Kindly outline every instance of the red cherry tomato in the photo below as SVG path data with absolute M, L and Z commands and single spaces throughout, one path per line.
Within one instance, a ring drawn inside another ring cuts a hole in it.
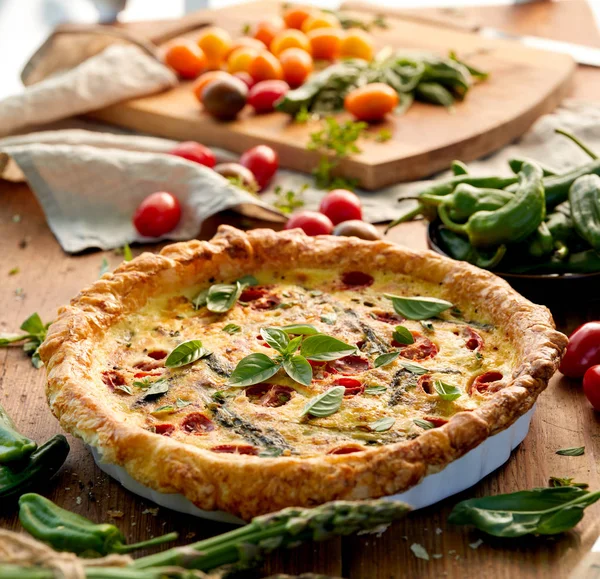
M 588 368 L 600 364 L 600 321 L 592 321 L 579 326 L 570 336 L 567 348 L 559 369 L 564 375 L 575 378 L 583 376 Z
M 233 73 L 233 75 L 241 80 L 247 85 L 248 89 L 251 89 L 255 84 L 255 82 L 251 75 L 247 72 L 243 71 L 240 71 Z
M 333 230 L 333 224 L 327 216 L 317 212 L 305 210 L 294 214 L 289 218 L 285 226 L 285 229 L 301 228 L 308 236 L 325 235 L 329 235 Z
M 148 237 L 158 237 L 172 231 L 177 225 L 181 217 L 181 208 L 178 199 L 168 192 L 157 192 L 146 197 L 138 207 L 133 218 L 133 223 L 138 232 L 143 236 Z
M 327 194 L 322 200 L 319 208 L 320 212 L 327 216 L 336 225 L 339 223 L 350 220 L 362 220 L 362 205 L 360 200 L 353 192 L 342 189 L 336 189 Z
M 209 148 L 199 143 L 192 141 L 187 141 L 180 143 L 170 151 L 170 154 L 175 155 L 211 168 L 215 167 L 216 161 L 215 155 Z
M 244 152 L 240 159 L 239 163 L 248 169 L 252 172 L 261 190 L 265 188 L 271 180 L 278 168 L 279 164 L 278 156 L 275 150 L 265 145 L 258 145 Z
M 279 80 L 264 80 L 257 83 L 249 90 L 247 102 L 254 108 L 257 113 L 265 113 L 273 111 L 275 103 L 289 91 L 290 87 L 285 81 Z
M 600 365 L 595 365 L 588 369 L 584 375 L 583 380 L 583 387 L 585 395 L 595 410 L 600 412 Z

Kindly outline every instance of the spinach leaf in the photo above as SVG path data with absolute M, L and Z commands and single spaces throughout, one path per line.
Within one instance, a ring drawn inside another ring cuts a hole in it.
M 209 288 L 207 296 L 207 303 L 206 303 L 208 310 L 217 313 L 225 313 L 234 306 L 242 292 L 243 287 L 237 280 L 234 284 L 215 284 Z
M 338 411 L 341 405 L 345 391 L 345 387 L 341 386 L 336 386 L 311 399 L 307 402 L 300 416 L 304 416 L 308 414 L 315 417 L 326 417 Z
M 462 394 L 460 389 L 456 386 L 445 383 L 440 380 L 436 380 L 434 383 L 434 388 L 438 395 L 442 400 L 449 401 L 453 401 L 459 398 Z
M 303 341 L 300 352 L 303 356 L 309 360 L 318 361 L 326 361 L 335 360 L 351 354 L 356 351 L 356 347 L 348 344 L 336 338 L 323 334 L 318 334 L 308 337 Z
M 169 355 L 165 361 L 165 366 L 169 368 L 174 368 L 183 366 L 194 362 L 200 358 L 208 356 L 211 353 L 203 347 L 201 340 L 189 340 L 178 345 Z
M 600 492 L 592 493 L 577 487 L 566 486 L 551 488 L 540 488 L 501 495 L 491 496 L 467 500 L 456 505 L 449 517 L 448 521 L 454 524 L 465 525 L 472 525 L 489 534 L 500 537 L 517 537 L 529 534 L 557 534 L 573 528 L 583 517 L 585 508 L 600 499 Z
M 398 296 L 391 294 L 384 294 L 385 297 L 391 300 L 395 311 L 400 315 L 411 320 L 423 320 L 431 318 L 452 307 L 454 305 L 447 301 L 430 297 L 408 297 Z
M 253 353 L 240 360 L 232 374 L 229 381 L 229 385 L 235 387 L 243 387 L 252 385 L 267 380 L 277 373 L 282 364 L 273 360 L 264 354 L 260 353 Z
M 391 363 L 398 358 L 400 354 L 396 351 L 397 352 L 389 352 L 381 355 L 374 359 L 374 367 L 376 368 L 387 365 Z
M 405 327 L 400 325 L 395 328 L 392 336 L 395 341 L 400 344 L 405 345 L 409 345 L 415 342 L 414 338 L 411 332 Z
M 309 386 L 311 383 L 313 375 L 312 372 L 312 368 L 304 356 L 296 355 L 283 360 L 283 367 L 287 374 L 294 380 L 304 385 Z

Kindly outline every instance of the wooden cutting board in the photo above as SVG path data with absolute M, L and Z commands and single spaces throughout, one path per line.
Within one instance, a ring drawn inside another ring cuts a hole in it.
M 339 172 L 347 177 L 358 179 L 361 187 L 372 190 L 394 183 L 422 178 L 448 167 L 453 158 L 469 161 L 493 152 L 520 136 L 540 116 L 553 110 L 568 93 L 576 65 L 569 56 L 531 49 L 512 41 L 487 39 L 474 34 L 417 22 L 395 15 L 387 17 L 388 28 L 373 31 L 377 49 L 388 45 L 394 48 L 423 49 L 445 54 L 452 50 L 475 66 L 490 72 L 490 78 L 472 89 L 465 100 L 451 113 L 441 107 L 416 102 L 404 116 L 394 117 L 371 128 L 374 133 L 384 128 L 391 129 L 393 138 L 383 144 L 364 138 L 360 144 L 362 152 L 340 162 Z M 190 89 L 190 83 L 186 82 L 164 93 L 120 103 L 95 112 L 93 118 L 138 131 L 179 140 L 194 140 L 240 153 L 257 144 L 267 144 L 278 150 L 282 167 L 310 173 L 318 162 L 319 154 L 305 149 L 310 133 L 320 128 L 319 121 L 296 125 L 284 114 L 254 115 L 249 107 L 233 122 L 220 122 L 203 113 Z M 256 23 L 270 14 L 280 14 L 280 2 L 262 0 L 247 4 L 189 15 L 184 22 L 191 28 L 210 23 L 220 26 L 240 37 L 243 25 Z M 164 24 L 140 23 L 132 28 L 157 42 L 169 35 Z M 349 12 L 366 21 L 372 20 L 373 14 Z M 190 39 L 198 35 L 197 30 L 186 34 Z M 339 118 L 350 118 L 342 112 Z

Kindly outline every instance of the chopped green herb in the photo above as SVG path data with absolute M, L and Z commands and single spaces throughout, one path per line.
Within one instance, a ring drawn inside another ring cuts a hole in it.
M 133 391 L 132 390 L 129 386 L 125 385 L 118 385 L 114 387 L 116 388 L 114 389 L 122 391 L 129 395 L 133 395 Z
M 431 422 L 427 420 L 421 419 L 413 419 L 414 424 L 418 426 L 423 429 L 427 430 L 435 428 L 435 425 Z
M 335 324 L 337 320 L 337 315 L 334 313 L 327 313 L 322 315 L 321 314 L 320 320 L 324 323 L 328 324 L 329 325 L 335 325 Z
M 229 323 L 231 324 L 228 324 L 222 328 L 222 331 L 227 333 L 229 334 L 233 334 L 237 333 L 241 331 L 241 326 L 238 325 L 233 323 Z
M 273 203 L 273 206 L 285 214 L 291 214 L 295 210 L 305 205 L 304 197 L 304 193 L 308 186 L 306 183 L 297 191 L 290 189 L 284 189 L 280 186 L 275 187 L 274 192 L 276 199 Z
M 237 175 L 238 176 L 230 176 L 226 177 L 229 182 L 233 185 L 250 193 L 255 196 L 257 196 L 258 190 L 258 186 L 254 183 L 250 184 L 245 181 L 241 176 Z
M 133 258 L 132 252 L 130 248 L 129 244 L 126 243 L 123 248 L 122 250 L 123 256 L 124 261 L 131 261 Z
M 251 30 L 251 24 L 247 23 L 246 23 L 242 25 L 241 30 L 241 34 L 242 36 L 246 36 L 250 34 Z
M 557 456 L 558 455 L 565 456 L 574 456 L 572 457 L 584 455 L 585 451 L 585 446 L 580 446 L 582 447 L 576 447 L 560 449 L 556 451 Z
M 395 311 L 400 315 L 411 320 L 421 320 L 428 319 L 437 315 L 453 306 L 450 302 L 432 297 L 410 297 L 398 296 L 391 294 L 384 294 L 385 297 L 391 300 Z
M 175 407 L 171 405 L 165 405 L 157 408 L 153 411 L 150 413 L 153 415 L 165 413 L 171 413 L 175 411 Z
M 586 483 L 580 483 L 574 482 L 574 479 L 572 478 L 550 477 L 549 482 L 549 487 L 561 487 L 570 486 L 577 487 L 582 489 L 586 489 L 590 486 Z
M 426 368 L 417 364 L 412 363 L 408 362 L 403 362 L 401 363 L 404 369 L 411 373 L 418 375 L 423 375 L 430 371 Z
M 259 452 L 258 456 L 262 458 L 267 458 L 278 457 L 282 455 L 283 453 L 283 449 L 276 447 L 268 447 L 263 449 Z
M 20 272 L 20 268 L 18 267 L 13 267 L 13 268 L 9 270 L 8 274 L 10 275 L 8 276 L 13 276 L 18 274 Z
M 388 129 L 381 129 L 375 136 L 375 141 L 381 143 L 389 141 L 392 137 L 392 132 Z
M 188 406 L 192 404 L 192 402 L 186 400 L 180 399 L 182 398 L 177 398 L 176 403 L 176 407 L 179 408 L 183 408 Z

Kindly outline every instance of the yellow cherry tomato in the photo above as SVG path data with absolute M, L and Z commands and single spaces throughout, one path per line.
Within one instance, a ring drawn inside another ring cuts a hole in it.
M 383 119 L 385 115 L 394 110 L 398 103 L 398 95 L 394 89 L 388 85 L 383 83 L 371 83 L 355 89 L 346 95 L 344 102 L 344 108 L 359 120 L 364 121 L 375 121 Z
M 301 28 L 304 33 L 306 33 L 319 28 L 341 28 L 341 25 L 339 21 L 334 15 L 321 12 L 308 17 L 303 23 Z
M 250 65 L 260 52 L 254 48 L 248 47 L 240 47 L 233 51 L 229 56 L 227 62 L 227 68 L 230 73 L 241 72 L 248 72 Z
M 232 44 L 232 40 L 230 34 L 224 29 L 216 27 L 209 27 L 202 31 L 197 41 L 198 46 L 203 50 L 207 58 L 209 68 L 215 69 L 220 67 L 231 48 Z
M 349 29 L 342 40 L 340 47 L 340 57 L 345 58 L 359 58 L 370 62 L 373 59 L 374 53 L 373 41 L 371 35 L 365 31 L 360 29 Z
M 284 29 L 285 25 L 283 19 L 277 16 L 274 16 L 270 18 L 262 21 L 258 23 L 254 34 L 254 38 L 263 42 L 268 48 L 276 35 Z
M 279 56 L 283 51 L 289 48 L 299 48 L 310 54 L 311 50 L 310 42 L 307 36 L 301 31 L 294 29 L 287 29 L 276 35 L 270 45 L 270 50 L 275 56 Z

